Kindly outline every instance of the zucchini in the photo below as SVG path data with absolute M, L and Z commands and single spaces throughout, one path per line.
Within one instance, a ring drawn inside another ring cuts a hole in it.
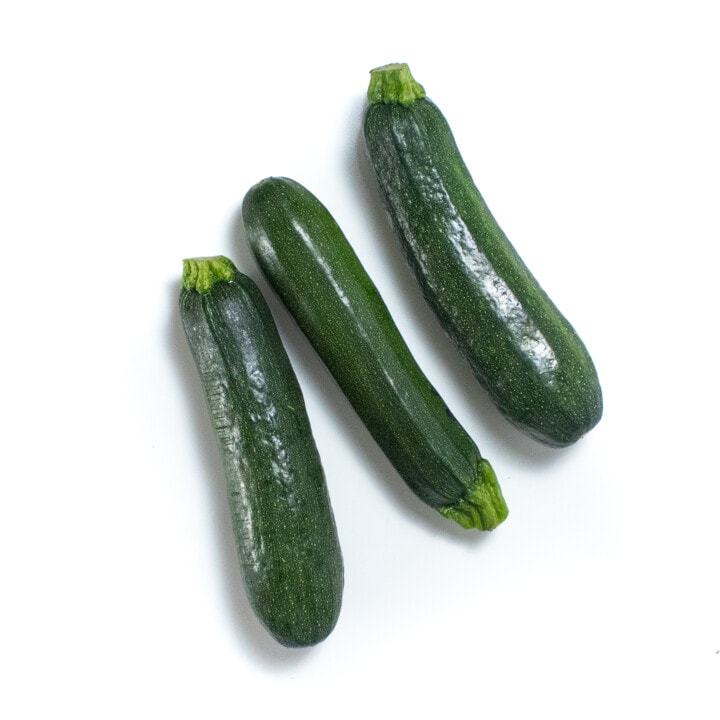
M 465 528 L 492 529 L 507 517 L 507 508 L 491 465 L 486 461 L 416 363 L 392 319 L 380 295 L 329 211 L 307 189 L 287 178 L 267 178 L 249 190 L 243 202 L 242 214 L 250 246 L 263 272 L 342 389 L 347 398 L 402 478 L 420 499 Z
M 406 64 L 391 64 L 371 71 L 364 131 L 367 152 L 392 223 L 428 303 L 502 413 L 516 425 L 544 444 L 561 447 L 572 444 L 596 425 L 602 416 L 602 395 L 595 367 L 582 341 L 531 274 L 491 214 L 462 159 L 446 119 L 413 78 Z
M 180 300 L 180 310 L 185 332 L 198 369 L 222 455 L 233 527 L 244 583 L 251 606 L 268 631 L 283 645 L 294 647 L 312 645 L 326 638 L 336 624 L 342 600 L 343 566 L 338 537 L 318 452 L 313 438 L 301 390 L 266 303 L 254 282 L 239 272 L 227 257 L 185 259 Z

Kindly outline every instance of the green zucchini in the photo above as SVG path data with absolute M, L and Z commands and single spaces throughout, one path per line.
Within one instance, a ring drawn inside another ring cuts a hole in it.
M 198 369 L 222 455 L 235 538 L 245 587 L 251 604 L 260 621 L 281 644 L 292 647 L 313 645 L 326 638 L 336 624 L 342 600 L 343 566 L 338 537 L 318 452 L 313 438 L 301 390 L 266 303 L 254 282 L 239 272 L 227 257 L 185 259 L 179 307 L 185 332 Z
M 596 370 L 584 344 L 529 271 L 489 211 L 461 157 L 446 119 L 413 78 L 406 64 L 394 64 L 372 70 L 363 132 L 370 163 L 374 170 L 382 196 L 405 253 L 428 303 L 502 413 L 513 423 L 543 443 L 558 447 L 572 444 L 596 425 L 602 416 L 602 395 Z
M 243 202 L 242 214 L 250 246 L 260 267 L 342 389 L 365 425 L 406 483 L 421 500 L 466 528 L 492 529 L 505 519 L 508 511 L 493 470 L 415 362 L 377 290 L 332 216 L 316 197 L 298 183 L 285 178 L 267 178 L 249 190 Z

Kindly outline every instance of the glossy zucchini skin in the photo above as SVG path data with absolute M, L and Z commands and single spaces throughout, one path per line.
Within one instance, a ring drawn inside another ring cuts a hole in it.
M 445 329 L 466 358 L 480 383 L 485 387 L 502 413 L 513 423 L 544 444 L 561 447 L 574 443 L 600 421 L 603 406 L 601 389 L 594 364 L 581 339 L 540 286 L 493 217 L 463 161 L 446 119 L 411 76 L 406 65 L 391 65 L 372 71 L 364 129 L 367 153 L 392 223 L 425 297 Z
M 302 393 L 268 307 L 253 280 L 239 272 L 227 257 L 186 259 L 179 307 L 186 336 L 198 369 L 223 459 L 231 516 L 244 584 L 251 604 L 260 621 L 279 642 L 292 648 L 320 643 L 334 628 L 340 611 L 343 586 L 343 560 L 319 455 L 312 435 Z
M 422 501 L 467 528 L 492 529 L 506 518 L 507 509 L 493 470 L 419 368 L 401 336 L 377 290 L 332 216 L 315 196 L 298 183 L 286 178 L 267 178 L 249 190 L 244 200 L 242 214 L 250 246 L 263 272 L 342 389 L 359 416 L 406 483 Z

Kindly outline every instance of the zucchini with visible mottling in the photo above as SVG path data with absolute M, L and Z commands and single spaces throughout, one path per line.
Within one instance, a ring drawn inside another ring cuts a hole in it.
M 364 131 L 367 151 L 385 203 L 408 260 L 428 302 L 502 413 L 512 422 L 546 445 L 567 446 L 580 438 L 598 423 L 602 414 L 602 396 L 596 370 L 583 342 L 533 277 L 493 217 L 465 165 L 443 114 L 425 95 L 424 89 L 413 79 L 406 64 L 391 64 L 371 71 Z
M 180 309 L 185 332 L 198 369 L 222 455 L 233 527 L 244 582 L 252 608 L 269 632 L 284 646 L 305 646 L 319 643 L 333 630 L 340 612 L 343 584 L 343 565 L 339 543 L 319 455 L 313 438 L 301 390 L 266 303 L 255 283 L 237 270 L 227 257 L 185 259 L 180 300 Z
M 267 178 L 250 189 L 243 202 L 242 214 L 250 246 L 263 272 L 342 389 L 361 419 L 406 483 L 421 500 L 464 527 L 491 530 L 507 517 L 507 509 L 493 470 L 415 362 L 380 295 L 338 225 L 323 204 L 305 188 L 288 178 Z

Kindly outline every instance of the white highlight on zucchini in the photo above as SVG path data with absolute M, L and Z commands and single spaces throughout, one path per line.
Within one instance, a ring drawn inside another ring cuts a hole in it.
M 505 282 L 494 270 L 486 255 L 479 250 L 475 241 L 464 222 L 455 214 L 450 224 L 449 232 L 452 233 L 453 241 L 470 275 L 479 281 L 484 295 L 492 307 L 497 317 L 501 319 L 514 343 L 538 372 L 543 375 L 553 375 L 558 367 L 558 360 L 553 350 L 542 333 L 531 319 L 515 295 Z
M 497 274 L 488 258 L 479 248 L 474 238 L 451 199 L 436 168 L 429 167 L 417 178 L 423 186 L 422 191 L 443 209 L 439 217 L 451 216 L 445 222 L 445 231 L 449 240 L 456 249 L 465 272 L 475 282 L 479 282 L 483 294 L 509 333 L 515 345 L 549 385 L 553 385 L 559 364 L 553 349 L 525 310 L 521 303 L 503 279 Z M 412 225 L 402 214 L 403 208 L 399 204 L 395 209 L 403 224 L 406 237 L 413 238 Z M 426 254 L 418 253 L 421 263 L 426 263 Z M 427 278 L 432 277 L 433 273 L 423 272 Z M 419 243 L 413 242 L 417 249 Z

